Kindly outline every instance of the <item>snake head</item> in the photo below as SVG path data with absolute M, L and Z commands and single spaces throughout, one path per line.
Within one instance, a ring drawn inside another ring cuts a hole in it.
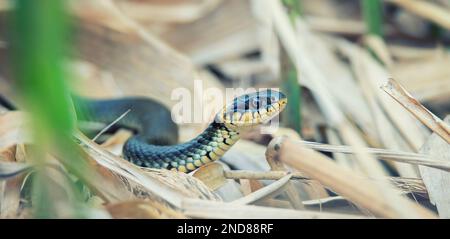
M 230 127 L 236 128 L 237 127 L 248 127 L 266 123 L 279 114 L 283 110 L 287 103 L 287 98 L 283 93 L 270 89 L 242 95 L 237 97 L 229 104 L 224 107 L 216 116 L 216 122 L 223 123 Z

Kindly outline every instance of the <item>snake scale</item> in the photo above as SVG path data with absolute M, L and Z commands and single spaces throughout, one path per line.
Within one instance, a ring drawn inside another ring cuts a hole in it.
M 283 110 L 288 100 L 283 93 L 273 90 L 264 90 L 236 97 L 229 105 L 224 106 L 222 110 L 216 114 L 215 118 L 203 132 L 192 140 L 178 144 L 178 127 L 172 120 L 170 111 L 161 104 L 154 100 L 146 98 L 126 98 L 102 100 L 95 100 L 77 97 L 75 107 L 79 120 L 110 123 L 128 110 L 131 111 L 117 123 L 119 127 L 126 127 L 134 130 L 136 134 L 126 141 L 123 147 L 123 155 L 125 159 L 141 167 L 161 168 L 183 172 L 190 172 L 203 165 L 220 158 L 234 144 L 239 140 L 241 131 L 260 124 L 267 122 Z

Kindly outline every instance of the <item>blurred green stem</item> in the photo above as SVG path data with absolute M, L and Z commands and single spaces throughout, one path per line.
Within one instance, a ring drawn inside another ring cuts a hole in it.
M 367 31 L 369 34 L 373 34 L 378 36 L 383 37 L 382 20 L 382 2 L 379 0 L 363 0 L 362 4 L 363 10 L 364 19 L 366 23 Z
M 288 97 L 288 103 L 284 114 L 286 117 L 285 125 L 299 133 L 301 133 L 301 116 L 300 112 L 301 106 L 301 88 L 298 82 L 297 77 L 297 72 L 295 66 L 289 61 L 289 67 L 284 69 L 282 75 L 283 83 L 282 87 L 283 91 Z
M 297 17 L 301 16 L 303 13 L 303 11 L 301 5 L 301 0 L 282 0 L 283 4 L 288 8 L 288 12 L 291 22 L 294 23 L 294 19 Z
M 17 89 L 24 103 L 25 110 L 29 112 L 32 126 L 32 133 L 35 144 L 30 155 L 37 166 L 36 174 L 33 178 L 33 207 L 36 217 L 45 218 L 57 216 L 57 210 L 54 204 L 55 200 L 51 195 L 54 190 L 51 186 L 45 167 L 47 152 L 56 153 L 65 167 L 79 175 L 87 173 L 87 166 L 77 155 L 77 149 L 71 137 L 74 127 L 75 119 L 69 93 L 67 81 L 69 76 L 65 71 L 64 62 L 67 51 L 68 31 L 68 17 L 65 11 L 65 1 L 53 0 L 17 0 L 12 18 L 12 47 L 13 59 Z
M 284 49 L 282 49 L 281 58 L 281 70 L 282 74 L 281 76 L 283 81 L 282 86 L 283 92 L 287 95 L 288 101 L 287 107 L 283 114 L 284 122 L 285 126 L 290 128 L 301 134 L 301 87 L 298 81 L 297 76 L 297 70 L 295 66 L 289 58 Z M 287 7 L 291 23 L 295 28 L 295 19 L 299 17 L 302 12 L 301 7 L 300 0 L 283 0 L 283 4 Z

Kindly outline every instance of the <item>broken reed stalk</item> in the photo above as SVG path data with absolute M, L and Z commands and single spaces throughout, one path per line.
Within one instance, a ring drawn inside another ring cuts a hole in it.
M 293 175 L 292 176 L 291 179 L 304 180 L 310 180 L 301 174 L 296 172 L 292 173 L 292 174 L 286 171 L 276 171 L 262 172 L 243 170 L 227 170 L 225 171 L 224 172 L 224 176 L 228 179 L 245 179 L 266 180 L 278 180 L 283 177 L 289 174 Z
M 304 209 L 304 205 L 302 203 L 302 199 L 300 198 L 300 194 L 297 188 L 291 182 L 287 182 L 286 189 L 286 194 L 289 200 L 289 201 L 295 209 Z M 268 163 L 272 171 L 278 170 L 281 171 L 287 171 L 285 165 L 281 162 L 275 159 L 272 154 L 267 154 L 267 150 L 266 153 L 266 160 Z
M 396 190 L 384 179 L 387 173 L 386 170 L 376 158 L 364 151 L 363 148 L 367 145 L 353 124 L 347 121 L 340 126 L 340 130 L 343 141 L 354 147 L 355 153 L 355 157 L 362 172 L 366 175 L 372 178 L 379 178 L 380 180 L 372 182 L 372 191 L 375 191 L 381 198 L 385 202 L 390 205 L 390 210 L 394 211 L 397 215 L 397 217 L 406 218 L 414 218 L 419 217 L 415 211 L 410 209 L 411 207 L 403 203 L 399 198 L 398 190 Z
M 272 140 L 268 147 L 268 151 L 271 151 L 279 160 L 311 177 L 337 193 L 358 205 L 369 210 L 376 216 L 388 218 L 398 218 L 402 216 L 391 204 L 390 202 L 385 199 L 385 195 L 381 195 L 379 189 L 375 183 L 368 181 L 361 181 L 359 175 L 347 169 L 340 167 L 329 158 L 311 149 L 304 147 L 300 142 L 280 137 Z M 411 210 L 410 213 L 413 217 L 424 218 L 437 218 L 434 214 L 428 210 L 403 197 L 396 195 L 389 195 L 390 198 L 395 197 L 396 202 L 403 205 Z
M 419 120 L 425 125 L 442 138 L 448 143 L 450 144 L 450 126 L 445 123 L 426 108 L 418 101 L 413 97 L 397 82 L 393 79 L 389 79 L 387 83 L 381 87 L 388 94 L 410 112 Z
M 412 153 L 403 152 L 391 150 L 375 148 L 364 148 L 365 151 L 378 157 L 379 159 L 384 160 L 393 161 L 417 165 L 421 165 L 448 171 L 450 172 L 450 162 L 439 160 L 434 160 L 427 155 Z M 326 152 L 341 153 L 350 154 L 354 154 L 355 152 L 352 147 L 348 146 L 331 145 L 305 141 L 301 141 L 304 145 L 316 150 Z
M 287 186 L 292 175 L 287 175 L 273 183 L 267 186 L 253 192 L 241 198 L 237 199 L 230 203 L 237 205 L 243 205 L 253 203 L 260 200 L 264 200 L 264 199 L 273 197 L 277 195 L 282 192 L 283 189 Z
M 302 180 L 306 183 L 310 183 L 312 179 L 309 178 L 298 172 L 277 171 L 261 172 L 245 170 L 224 170 L 224 177 L 227 179 L 234 179 L 232 180 L 241 179 L 264 180 L 278 180 L 287 175 L 291 174 L 290 180 Z M 422 180 L 414 178 L 389 177 L 387 180 L 397 187 L 401 189 L 405 193 L 414 193 L 427 194 L 426 190 L 424 187 Z M 360 180 L 378 180 L 374 179 L 361 177 Z

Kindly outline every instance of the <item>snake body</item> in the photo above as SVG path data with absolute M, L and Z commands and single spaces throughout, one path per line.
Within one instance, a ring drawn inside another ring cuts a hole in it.
M 125 98 L 109 100 L 95 100 L 83 98 L 76 98 L 76 111 L 79 118 L 86 121 L 95 121 L 109 124 L 129 109 L 131 111 L 117 123 L 119 127 L 126 127 L 137 131 L 136 135 L 127 140 L 123 148 L 123 155 L 125 159 L 141 167 L 161 168 L 186 172 L 190 172 L 203 165 L 218 159 L 235 143 L 240 139 L 239 131 L 270 120 L 281 111 L 286 103 L 286 98 L 282 93 L 270 90 L 240 96 L 234 99 L 232 103 L 224 108 L 201 134 L 188 142 L 177 144 L 178 138 L 178 126 L 172 121 L 170 111 L 155 100 L 143 98 Z

